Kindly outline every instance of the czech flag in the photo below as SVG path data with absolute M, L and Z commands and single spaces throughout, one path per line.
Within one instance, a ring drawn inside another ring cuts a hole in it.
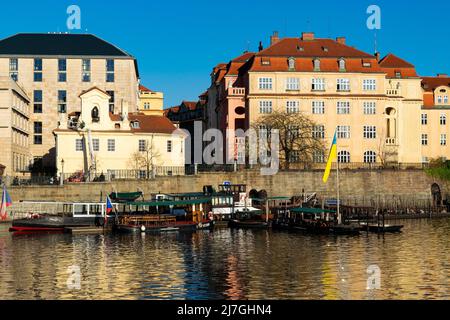
M 323 177 L 323 182 L 326 183 L 328 179 L 331 170 L 332 162 L 336 159 L 337 155 L 337 132 L 335 132 L 329 154 L 327 163 Z
M 106 204 L 105 221 L 105 226 L 106 226 L 108 218 L 108 214 L 113 210 L 113 206 L 109 197 L 108 195 L 106 198 Z
M 0 211 L 0 218 L 1 220 L 5 220 L 7 219 L 7 215 L 6 208 L 11 206 L 12 205 L 12 201 L 6 189 L 6 186 L 3 186 L 2 199 L 1 198 Z

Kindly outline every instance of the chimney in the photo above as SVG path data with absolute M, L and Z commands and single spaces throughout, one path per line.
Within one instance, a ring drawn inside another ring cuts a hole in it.
M 336 43 L 337 42 L 344 45 L 346 44 L 346 38 L 344 37 L 337 37 L 336 39 Z
M 446 78 L 449 76 L 446 74 L 438 73 L 437 76 L 439 78 Z
M 263 49 L 262 41 L 259 42 L 258 51 L 262 51 Z
M 303 32 L 302 34 L 302 38 L 300 39 L 305 40 L 314 40 L 314 33 L 312 32 Z
M 375 52 L 374 56 L 375 56 L 377 61 L 380 61 L 380 53 L 379 52 Z
M 280 38 L 279 40 L 279 36 L 278 31 L 274 31 L 272 36 L 270 38 L 270 45 L 272 45 L 278 42 L 279 42 Z

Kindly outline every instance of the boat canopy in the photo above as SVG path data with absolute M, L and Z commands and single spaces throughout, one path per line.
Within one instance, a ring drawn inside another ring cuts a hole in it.
M 125 203 L 128 205 L 136 206 L 140 207 L 147 206 L 153 207 L 160 206 L 168 206 L 187 205 L 200 204 L 207 203 L 211 201 L 211 200 L 210 196 L 206 198 L 202 198 L 185 200 L 171 201 L 166 200 L 160 201 L 149 201 L 131 202 Z
M 310 213 L 314 214 L 327 213 L 336 213 L 336 211 L 319 208 L 315 208 L 299 207 L 300 208 L 296 208 L 290 209 L 291 212 L 298 213 Z

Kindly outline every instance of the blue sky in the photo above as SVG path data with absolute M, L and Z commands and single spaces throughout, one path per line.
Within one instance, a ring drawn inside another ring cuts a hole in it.
M 266 46 L 273 31 L 278 30 L 281 36 L 297 37 L 304 31 L 314 31 L 318 37 L 346 36 L 348 44 L 370 53 L 374 52 L 374 31 L 367 29 L 366 24 L 367 17 L 366 10 L 369 5 L 376 4 L 381 8 L 381 30 L 377 30 L 378 48 L 382 55 L 391 52 L 414 64 L 420 75 L 434 75 L 438 73 L 450 73 L 450 44 L 447 24 L 450 1 L 433 1 L 432 5 L 422 1 L 335 1 L 330 0 L 310 1 L 280 0 L 274 1 L 258 0 L 236 1 L 187 0 L 159 1 L 146 0 L 110 1 L 62 0 L 56 1 L 43 0 L 39 1 L 9 1 L 2 3 L 0 14 L 0 39 L 19 32 L 66 32 L 66 10 L 69 5 L 75 4 L 81 7 L 82 30 L 71 33 L 94 33 L 137 57 L 143 84 L 154 90 L 162 90 L 165 94 L 165 107 L 176 105 L 182 100 L 195 100 L 209 85 L 211 68 L 219 62 L 227 62 L 247 49 L 256 50 L 260 40 Z

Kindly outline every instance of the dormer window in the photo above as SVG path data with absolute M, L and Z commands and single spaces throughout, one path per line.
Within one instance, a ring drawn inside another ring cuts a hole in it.
M 291 57 L 288 60 L 288 65 L 290 71 L 295 70 L 295 58 Z
M 139 121 L 132 121 L 131 123 L 131 127 L 135 129 L 139 129 L 140 128 Z
M 314 71 L 320 71 L 320 60 L 318 59 L 314 59 Z
M 94 107 L 91 112 L 92 122 L 99 122 L 99 111 L 97 107 Z
M 322 48 L 324 52 L 328 52 L 328 48 L 326 47 L 322 47 Z
M 369 62 L 363 62 L 363 67 L 370 68 L 371 67 L 371 63 Z
M 401 78 L 401 72 L 399 71 L 395 71 L 395 77 L 397 78 Z
M 304 48 L 298 45 L 297 47 L 297 51 L 304 51 Z
M 346 69 L 346 64 L 345 59 L 341 58 L 339 61 L 339 71 L 345 71 Z

